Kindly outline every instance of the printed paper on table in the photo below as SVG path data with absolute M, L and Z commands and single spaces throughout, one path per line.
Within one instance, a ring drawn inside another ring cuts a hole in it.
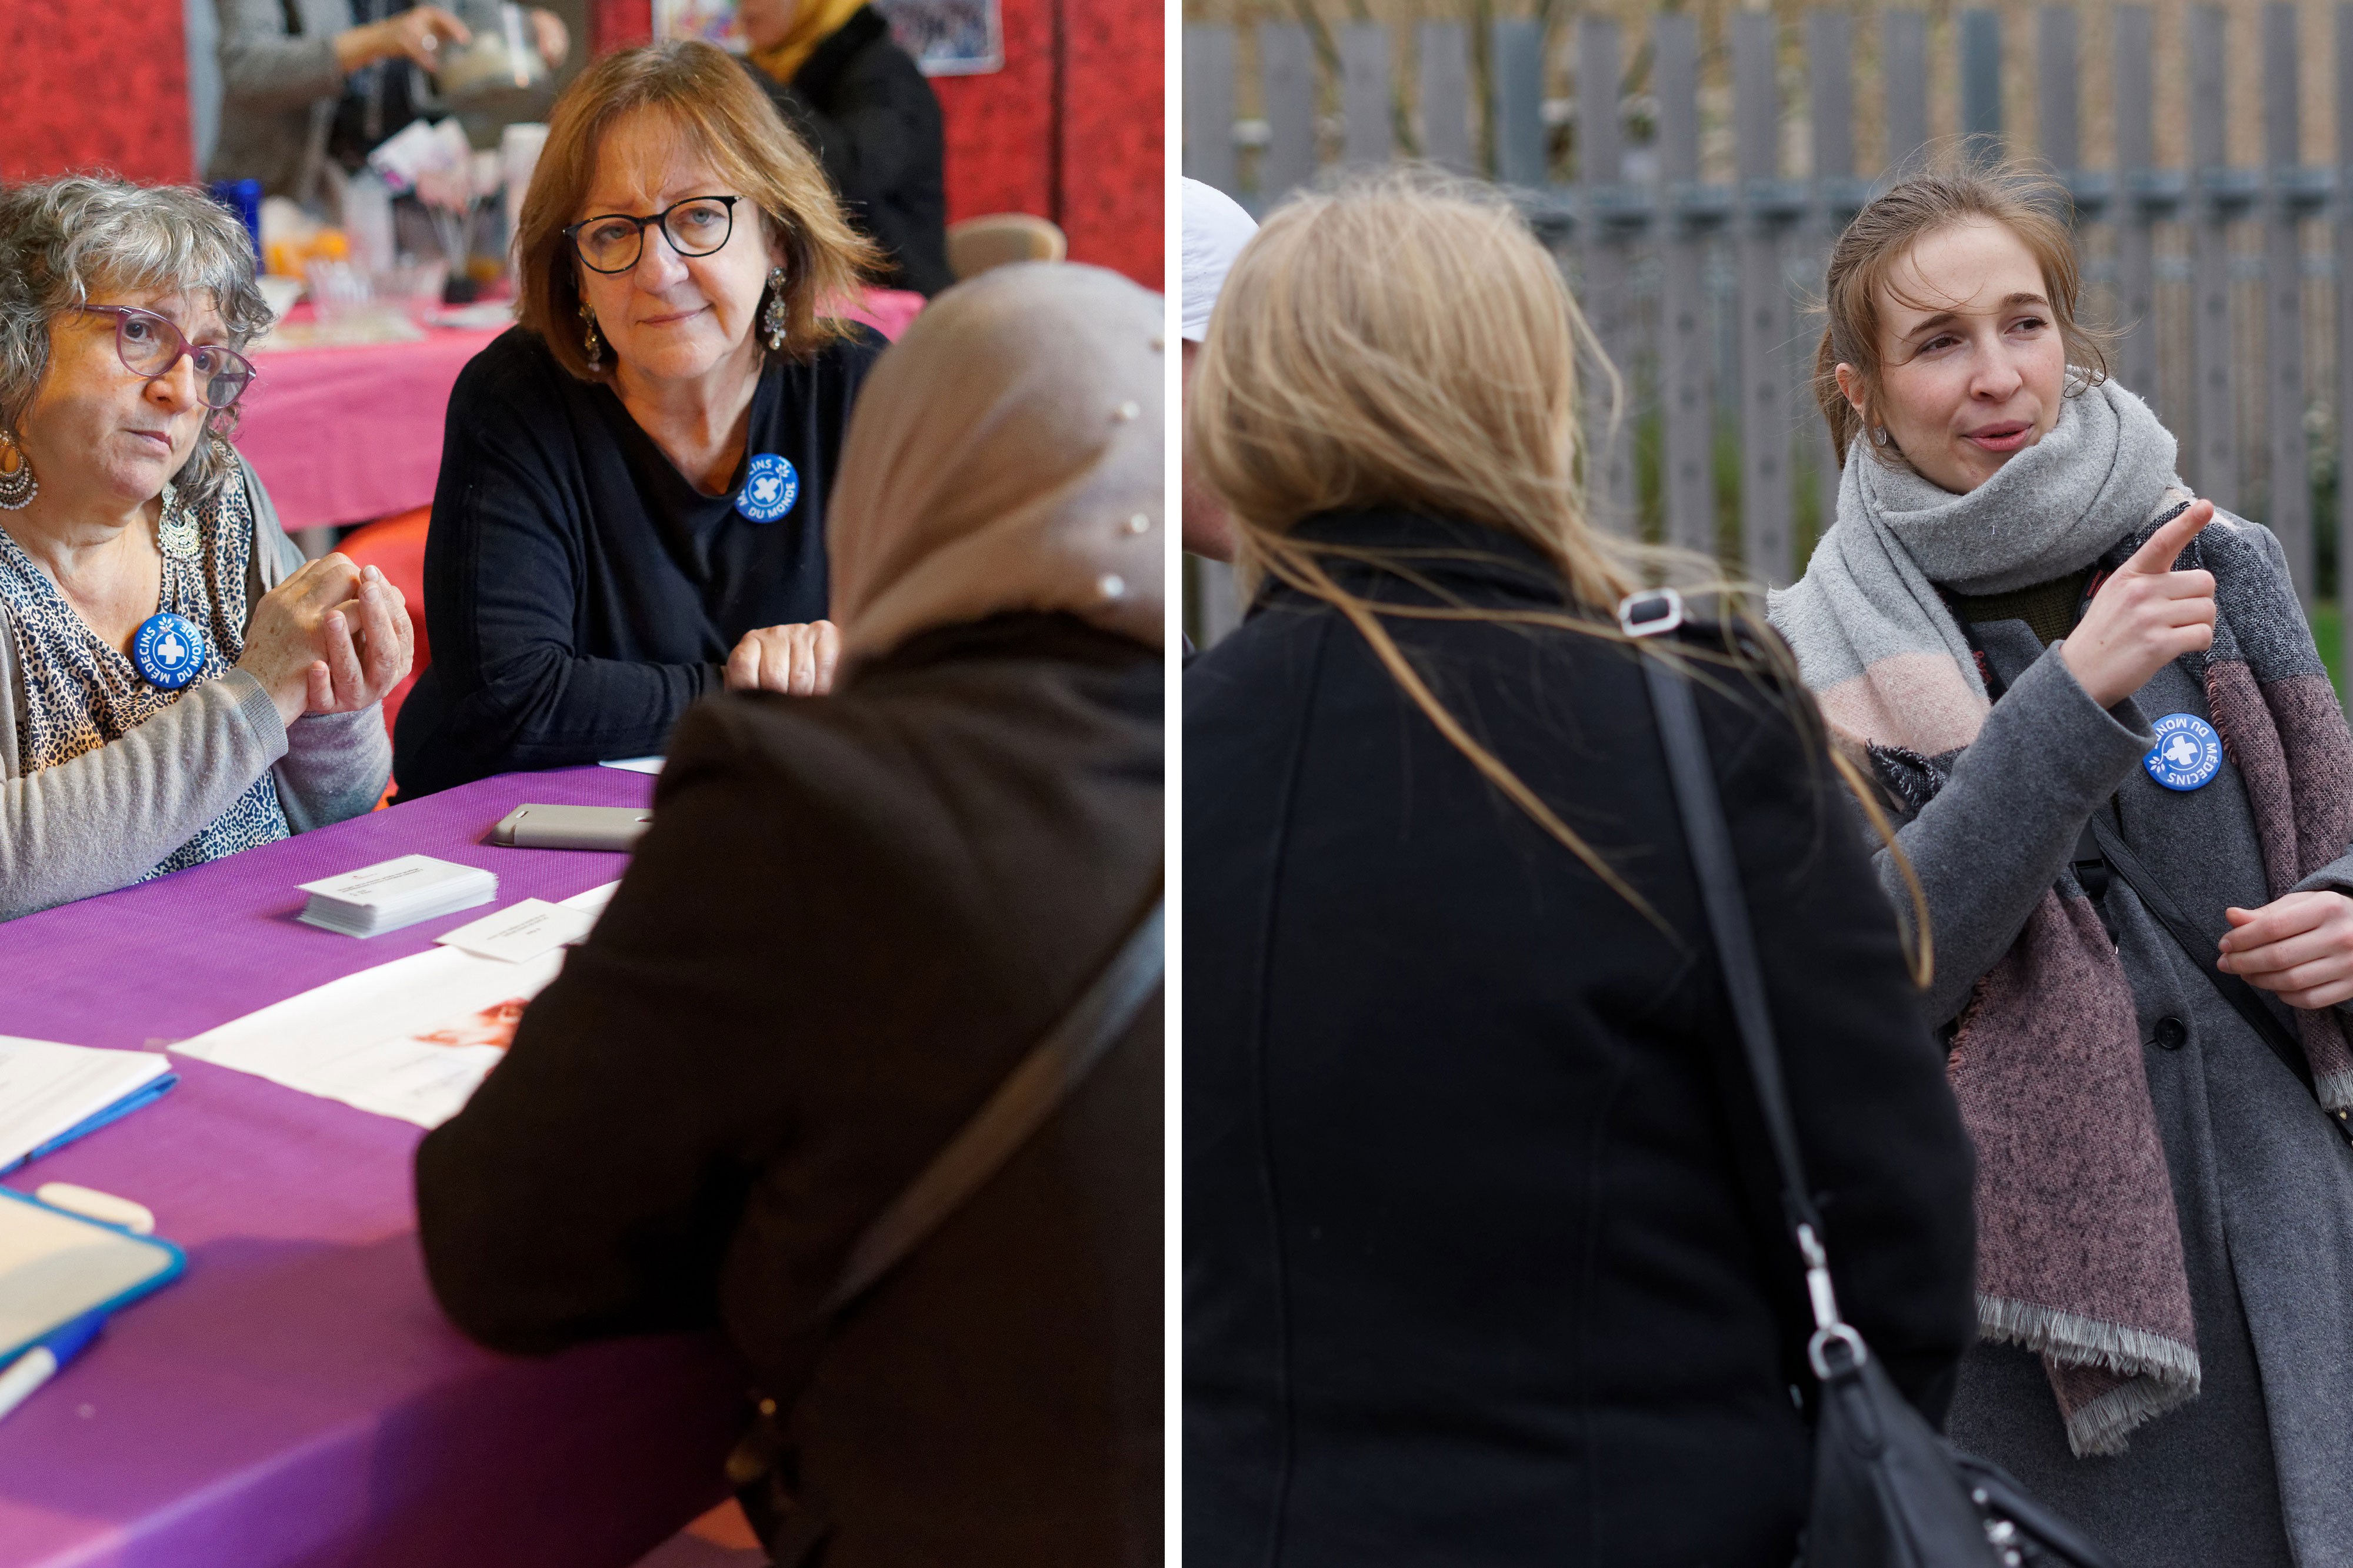
M 437 949 L 347 975 L 180 1043 L 174 1051 L 431 1129 L 452 1118 L 501 1060 L 529 1003 L 562 971 L 563 948 L 522 963 L 482 957 L 451 946 Z M 611 891 L 608 884 L 564 901 L 565 908 L 599 911 Z

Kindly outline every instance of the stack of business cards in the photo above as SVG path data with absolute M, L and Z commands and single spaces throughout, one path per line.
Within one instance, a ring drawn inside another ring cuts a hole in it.
M 497 877 L 489 870 L 411 854 L 326 879 L 299 885 L 310 897 L 300 918 L 307 923 L 356 937 L 369 937 L 491 901 L 497 894 Z

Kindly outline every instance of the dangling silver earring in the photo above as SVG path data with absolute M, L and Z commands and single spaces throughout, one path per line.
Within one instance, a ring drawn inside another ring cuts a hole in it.
M 600 368 L 602 342 L 598 333 L 593 310 L 584 301 L 579 308 L 579 315 L 586 323 L 585 351 L 591 370 Z
M 773 268 L 766 281 L 770 296 L 763 316 L 763 328 L 768 348 L 772 351 L 779 351 L 784 347 L 788 329 L 788 310 L 785 296 L 786 270 L 780 266 Z
M 1875 426 L 1871 428 L 1871 437 L 1873 445 L 1883 448 L 1889 446 L 1891 438 L 1884 426 Z
M 0 461 L 0 510 L 21 510 L 30 502 L 38 492 L 38 484 L 27 455 L 11 430 L 0 426 L 0 450 L 15 455 L 16 462 L 13 468 Z

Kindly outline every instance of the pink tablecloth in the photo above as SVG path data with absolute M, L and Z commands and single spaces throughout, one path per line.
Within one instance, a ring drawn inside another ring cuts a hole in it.
M 436 328 L 422 342 L 360 347 L 267 351 L 256 356 L 260 374 L 243 399 L 239 446 L 267 486 L 286 529 L 362 522 L 430 504 L 438 475 L 446 405 L 460 369 L 499 332 Z M 849 314 L 894 341 L 925 303 L 922 294 L 873 289 Z
M 421 1130 L 227 1069 L 182 1058 L 182 1084 L 158 1102 L 12 1174 L 14 1187 L 69 1180 L 143 1201 L 190 1258 L 185 1278 L 121 1313 L 90 1352 L 0 1425 L 0 1568 L 621 1568 L 721 1499 L 720 1464 L 736 1425 L 742 1374 L 715 1339 L 617 1341 L 534 1362 L 496 1356 L 465 1341 L 432 1303 L 415 1233 L 410 1163 Z M 113 894 L 0 926 L 0 1034 L 153 1049 L 342 974 L 422 950 L 476 910 L 363 942 L 296 923 L 297 883 L 416 849 L 497 870 L 501 900 L 565 897 L 619 876 L 624 856 L 494 848 L 480 839 L 517 803 L 642 805 L 649 778 L 595 768 L 501 776 Z

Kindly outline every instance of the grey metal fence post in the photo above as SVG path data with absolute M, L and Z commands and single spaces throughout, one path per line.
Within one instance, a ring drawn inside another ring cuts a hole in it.
M 1459 174 L 1470 175 L 1477 172 L 1477 155 L 1472 130 L 1468 34 L 1460 23 L 1422 23 L 1419 28 L 1418 84 L 1423 152 L 1430 160 Z
M 1961 116 L 1965 156 L 1974 163 L 1999 159 L 2002 150 L 2000 16 L 1995 10 L 1978 8 L 1958 13 Z
M 1847 218 L 1842 196 L 1854 176 L 1852 37 L 1849 15 L 1844 11 L 1818 9 L 1807 13 L 1806 31 L 1813 147 L 1813 225 L 1818 249 L 1811 283 L 1818 300 L 1824 290 L 1830 252 Z M 1819 334 L 1810 322 L 1795 345 L 1800 420 L 1811 432 L 1820 531 L 1826 532 L 1835 521 L 1841 470 L 1826 422 L 1814 416 L 1810 346 Z
M 2305 430 L 2301 220 L 2291 176 L 2301 162 L 2296 7 L 2284 0 L 2275 0 L 2263 13 L 2265 188 L 2264 426 L 2270 455 L 2266 521 L 2282 543 L 2299 597 L 2309 609 L 2315 595 L 2313 536 Z
M 1882 14 L 1882 56 L 1885 137 L 1883 178 L 1896 173 L 1928 140 L 1927 99 L 1927 19 L 1925 12 L 1912 9 L 1890 9 Z
M 2037 153 L 2064 179 L 2072 181 L 2080 170 L 2079 106 L 2079 80 L 2077 15 L 2073 6 L 2047 6 L 2037 13 Z
M 1713 412 L 1702 267 L 1704 242 L 1673 213 L 1677 195 L 1697 185 L 1699 53 L 1695 20 L 1689 12 L 1669 12 L 1653 18 L 1654 78 L 1660 110 L 1660 175 L 1656 225 L 1662 254 L 1660 340 L 1665 535 L 1669 543 L 1715 557 L 1718 553 L 1711 451 Z
M 1738 226 L 1738 344 L 1741 406 L 1743 562 L 1749 577 L 1762 584 L 1783 586 L 1794 577 L 1788 458 L 1791 444 L 1789 376 L 1785 356 L 1789 336 L 1788 299 L 1781 265 L 1779 224 L 1765 211 L 1766 185 L 1778 174 L 1778 93 L 1776 77 L 1776 20 L 1770 13 L 1742 10 L 1733 16 L 1735 141 L 1741 189 L 1736 205 Z
M 1391 74 L 1388 28 L 1378 23 L 1355 23 L 1339 29 L 1338 46 L 1342 63 L 1342 103 L 1345 126 L 1344 161 L 1351 166 L 1381 164 L 1389 162 L 1395 150 L 1391 116 Z
M 1236 54 L 1234 31 L 1229 25 L 1187 26 L 1183 38 L 1183 101 L 1185 120 L 1182 161 L 1183 174 L 1233 195 L 1240 195 L 1234 142 Z
M 2116 367 L 2123 385 L 2146 399 L 2163 419 L 2168 414 L 2159 377 L 2152 224 L 2148 208 L 2140 198 L 2140 187 L 2154 176 L 2153 24 L 2148 6 L 2125 4 L 2115 10 L 2112 89 L 2116 163 L 2111 220 L 2116 225 L 2117 268 L 2117 325 L 2122 333 Z
M 1600 213 L 1623 176 L 1619 107 L 1620 32 L 1617 21 L 1588 15 L 1579 19 L 1577 33 L 1579 186 L 1582 198 L 1578 227 L 1583 277 L 1581 305 L 1612 374 L 1588 374 L 1582 386 L 1586 449 L 1585 479 L 1590 516 L 1599 527 L 1630 536 L 1637 532 L 1629 409 L 1631 325 L 1627 246 Z
M 1269 141 L 1259 161 L 1259 199 L 1261 210 L 1271 207 L 1293 188 L 1314 182 L 1318 160 L 1316 126 L 1317 75 L 1313 43 L 1303 26 L 1269 24 L 1258 29 L 1258 54 L 1261 82 L 1261 101 L 1269 130 Z
M 1546 139 L 1542 119 L 1544 69 L 1542 25 L 1534 19 L 1508 18 L 1493 22 L 1491 68 L 1493 74 L 1497 124 L 1496 138 L 1498 180 L 1506 184 L 1541 190 L 1549 183 Z
M 2219 6 L 2200 5 L 2189 11 L 2189 163 L 2188 197 L 2192 231 L 2192 442 L 2185 444 L 2189 482 L 2220 508 L 2235 511 L 2239 506 L 2237 413 L 2232 395 L 2229 226 L 2222 201 L 2226 158 L 2225 127 L 2226 48 L 2224 15 Z

